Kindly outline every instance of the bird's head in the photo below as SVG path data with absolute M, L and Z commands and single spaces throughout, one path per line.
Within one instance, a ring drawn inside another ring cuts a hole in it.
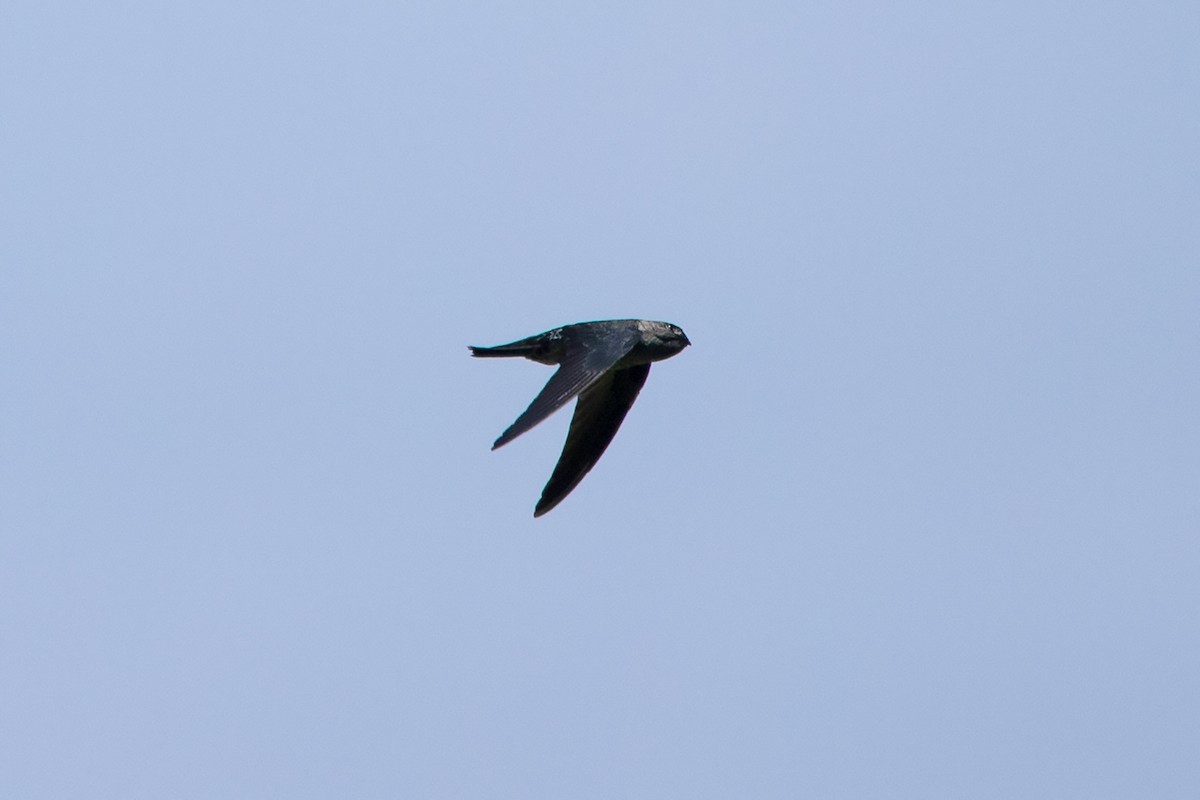
M 671 323 L 652 321 L 644 324 L 643 331 L 643 342 L 649 347 L 662 353 L 661 358 L 665 358 L 678 353 L 690 345 L 690 341 L 681 328 Z

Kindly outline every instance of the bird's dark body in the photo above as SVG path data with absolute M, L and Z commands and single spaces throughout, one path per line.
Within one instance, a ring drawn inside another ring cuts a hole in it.
M 651 363 L 674 356 L 690 343 L 682 330 L 672 324 L 645 320 L 630 319 L 591 322 L 568 325 L 503 345 L 469 348 L 475 357 L 520 357 L 560 367 L 524 413 L 493 444 L 495 450 L 538 424 L 575 396 L 579 398 L 562 454 L 534 512 L 539 517 L 562 501 L 596 463 L 612 439 L 647 378 Z

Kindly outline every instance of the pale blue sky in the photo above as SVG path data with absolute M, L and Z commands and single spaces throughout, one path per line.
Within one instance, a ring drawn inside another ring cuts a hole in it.
M 65 3 L 15 1 L 0 14 L 0 793 L 7 798 L 1196 798 L 1200 792 L 1200 9 L 1196 3 Z M 563 443 L 566 411 L 494 454 L 488 448 L 551 374 L 539 364 L 469 359 L 466 344 L 497 344 L 572 321 L 641 316 L 681 324 L 695 346 L 657 366 L 605 459 L 561 506 L 535 522 L 531 511 Z

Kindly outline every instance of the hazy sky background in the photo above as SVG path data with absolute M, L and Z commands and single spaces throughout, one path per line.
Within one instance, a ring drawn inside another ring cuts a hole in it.
M 1200 8 L 1192 2 L 756 3 L 16 3 L 0 12 L 0 792 L 4 798 L 1190 798 L 1200 796 Z M 552 373 L 536 363 L 469 359 L 466 344 L 497 344 L 572 321 L 639 316 L 681 324 L 695 346 L 657 366 L 606 457 L 564 504 L 536 522 L 531 513 L 566 435 L 567 411 L 496 453 L 488 448 Z

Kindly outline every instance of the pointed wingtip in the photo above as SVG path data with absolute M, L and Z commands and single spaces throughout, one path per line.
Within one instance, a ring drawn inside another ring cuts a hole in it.
M 549 497 L 544 493 L 539 499 L 535 507 L 534 518 L 541 517 L 558 506 L 565 498 L 567 492 L 553 497 Z

